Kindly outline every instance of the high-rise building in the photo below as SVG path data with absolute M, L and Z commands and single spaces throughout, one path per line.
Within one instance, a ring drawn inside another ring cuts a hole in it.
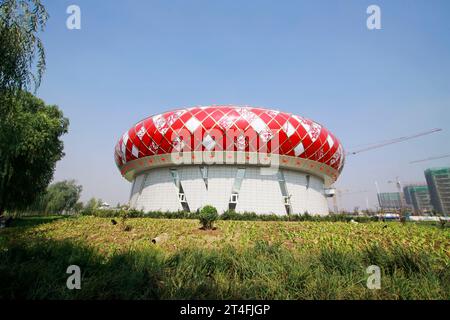
M 425 170 L 425 177 L 427 182 L 430 195 L 431 203 L 433 206 L 435 211 L 439 214 L 450 215 L 450 167 L 445 167 L 443 168 L 433 168 Z
M 380 208 L 385 209 L 389 209 L 396 210 L 401 208 L 401 200 L 400 193 L 398 192 L 385 192 L 383 193 L 378 193 L 377 195 Z
M 412 207 L 414 214 L 419 214 L 428 213 L 432 211 L 432 207 L 430 199 L 430 196 L 427 185 L 411 185 L 404 188 L 405 198 L 406 203 Z
M 412 206 L 412 202 L 411 195 L 410 191 L 412 186 L 408 185 L 403 188 L 404 198 L 405 202 L 407 206 Z

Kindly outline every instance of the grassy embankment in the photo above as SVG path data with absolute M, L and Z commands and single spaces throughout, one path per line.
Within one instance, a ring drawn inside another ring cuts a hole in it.
M 10 228 L 0 230 L 0 298 L 55 299 L 287 299 L 450 299 L 450 230 L 428 225 L 373 222 L 356 224 L 341 222 L 274 222 L 252 221 L 219 221 L 215 231 L 200 231 L 198 221 L 191 220 L 137 218 L 125 220 L 130 229 L 126 232 L 119 218 L 117 225 L 111 225 L 111 219 L 90 217 L 60 218 L 45 217 L 20 219 Z M 73 264 L 80 266 L 82 271 L 82 290 L 66 289 L 67 267 Z M 366 267 L 375 264 L 382 269 L 381 290 L 369 290 L 366 286 Z M 165 242 L 154 244 L 149 240 L 163 233 L 170 235 Z

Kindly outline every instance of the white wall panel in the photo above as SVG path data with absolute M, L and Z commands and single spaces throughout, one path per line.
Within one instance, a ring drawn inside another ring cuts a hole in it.
M 202 178 L 200 170 L 198 166 L 188 166 L 190 167 L 177 168 L 185 196 L 191 211 L 195 211 L 205 205 L 207 197 L 207 190 L 204 182 Z
M 138 200 L 141 189 L 144 186 L 142 185 L 146 174 L 142 174 L 142 175 L 137 176 L 135 180 L 133 181 L 130 199 L 130 205 L 134 207 L 136 203 L 137 199 Z
M 306 180 L 306 176 L 307 175 L 288 170 L 283 170 L 284 175 L 288 192 L 291 196 L 290 200 L 291 202 L 292 212 L 295 214 L 304 214 L 307 209 L 308 203 L 307 203 Z M 309 214 L 311 212 L 308 210 Z
M 232 188 L 237 171 L 237 167 L 231 166 L 210 166 L 209 169 L 209 175 L 208 179 L 209 187 L 207 199 L 207 204 L 214 205 L 221 214 L 224 211 L 228 210 L 228 206 Z
M 160 168 L 153 170 L 149 170 L 147 178 L 143 189 L 134 207 L 137 209 L 147 211 L 175 211 L 182 210 L 182 208 L 178 198 L 178 191 L 173 181 L 173 179 L 168 168 Z
M 229 165 L 219 166 L 208 166 L 208 188 L 207 190 L 198 166 L 182 166 L 174 167 L 178 171 L 188 204 L 192 212 L 207 204 L 215 206 L 220 213 L 228 209 L 231 192 L 238 168 L 243 167 Z M 160 210 L 165 211 L 173 211 L 182 210 L 178 197 L 178 191 L 173 181 L 169 168 L 157 168 L 138 175 L 131 194 L 130 203 L 132 207 L 146 211 Z M 237 212 L 247 211 L 262 214 L 275 214 L 282 215 L 286 213 L 277 175 L 261 175 L 259 167 L 247 166 L 244 179 L 241 186 L 238 203 L 236 207 Z M 292 212 L 302 214 L 306 211 L 311 214 L 318 214 L 323 215 L 328 214 L 328 204 L 324 194 L 324 185 L 323 180 L 310 174 L 309 188 L 306 188 L 307 179 L 305 173 L 289 170 L 283 170 L 288 193 L 291 197 Z M 141 183 L 148 172 L 143 189 L 139 194 Z
M 287 213 L 283 204 L 283 200 L 278 180 L 277 175 L 260 175 L 260 169 L 256 167 L 247 167 L 245 173 L 245 177 L 242 183 L 241 189 L 239 193 L 239 199 L 236 208 L 236 212 L 256 212 L 262 214 L 272 214 L 283 215 Z
M 285 177 L 288 191 L 291 195 L 291 201 L 293 213 L 303 214 L 307 211 L 309 214 L 316 215 L 324 215 L 328 214 L 328 204 L 324 195 L 324 185 L 323 180 L 310 174 L 309 188 L 306 187 L 307 183 L 307 174 L 290 170 L 284 170 Z

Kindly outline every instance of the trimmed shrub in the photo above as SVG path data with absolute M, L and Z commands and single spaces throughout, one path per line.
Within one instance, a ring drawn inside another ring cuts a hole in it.
M 205 205 L 201 210 L 199 214 L 199 219 L 203 229 L 207 230 L 212 229 L 213 229 L 213 225 L 214 223 L 219 217 L 218 213 L 216 208 L 210 205 Z
M 240 217 L 241 215 L 236 213 L 234 210 L 226 210 L 228 211 L 224 211 L 223 214 L 220 215 L 220 219 L 223 220 L 241 220 Z
M 377 221 L 377 217 L 357 216 L 342 214 L 335 214 L 331 213 L 326 216 L 311 215 L 306 212 L 303 214 L 278 215 L 274 214 L 259 215 L 254 212 L 248 212 L 238 213 L 233 210 L 228 210 L 217 216 L 214 221 L 218 219 L 224 220 L 247 221 L 312 221 L 349 222 L 353 219 L 354 221 L 362 223 L 373 221 Z M 202 214 L 199 209 L 195 212 L 177 211 L 173 212 L 153 211 L 145 212 L 141 210 L 131 209 L 122 209 L 94 209 L 89 211 L 84 210 L 80 213 L 83 215 L 90 215 L 103 218 L 118 218 L 122 217 L 133 218 L 138 218 L 143 217 L 159 219 L 201 219 Z M 213 206 L 207 205 L 202 210 L 206 208 L 209 210 L 214 209 L 217 214 L 217 210 Z

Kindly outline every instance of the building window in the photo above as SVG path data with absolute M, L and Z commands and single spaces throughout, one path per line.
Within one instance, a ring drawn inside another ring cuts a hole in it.
M 175 169 L 170 169 L 171 174 L 175 185 L 178 191 L 178 198 L 183 209 L 183 211 L 190 212 L 190 210 L 181 182 L 178 171 Z
M 232 193 L 230 197 L 229 206 L 229 210 L 235 210 L 238 200 L 238 195 L 241 188 L 242 182 L 244 180 L 245 176 L 245 168 L 238 168 L 236 174 L 235 180 L 232 189 Z
M 175 184 L 177 188 L 178 189 L 179 189 L 181 182 L 180 184 L 180 180 L 178 172 L 176 169 L 170 169 L 171 174 Z
M 206 189 L 208 190 L 208 167 L 206 166 L 201 166 L 200 168 L 200 172 L 203 180 L 205 184 Z
M 289 215 L 292 211 L 290 200 L 291 195 L 288 192 L 286 183 L 284 175 L 282 171 L 280 169 L 277 173 L 278 180 L 282 197 L 283 204 L 285 207 L 286 213 Z

